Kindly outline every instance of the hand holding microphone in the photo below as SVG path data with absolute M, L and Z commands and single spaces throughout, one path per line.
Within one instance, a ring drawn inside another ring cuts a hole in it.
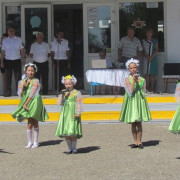
M 23 91 L 27 90 L 28 84 L 28 79 L 29 79 L 27 75 L 26 75 L 24 79 L 23 87 Z
M 69 92 L 69 90 L 67 89 L 64 89 L 58 93 L 63 95 L 67 92 Z
M 137 73 L 133 75 L 134 82 L 135 80 L 137 83 L 139 76 L 140 78 L 138 71 Z

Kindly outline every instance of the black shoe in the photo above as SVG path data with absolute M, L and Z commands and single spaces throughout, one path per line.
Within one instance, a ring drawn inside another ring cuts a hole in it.
M 133 144 L 131 146 L 132 149 L 139 147 L 137 145 Z
M 140 149 L 144 149 L 144 146 L 141 144 L 139 144 L 138 147 Z

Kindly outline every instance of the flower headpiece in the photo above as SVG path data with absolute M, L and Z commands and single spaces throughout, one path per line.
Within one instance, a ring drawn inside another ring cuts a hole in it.
M 34 67 L 36 73 L 38 70 L 38 69 L 36 65 L 37 64 L 27 63 L 29 64 L 25 64 L 24 69 L 25 72 L 29 66 L 32 67 Z
M 131 59 L 126 62 L 126 68 L 129 69 L 129 66 L 131 63 L 135 63 L 138 68 L 139 66 L 139 60 L 131 58 Z
M 75 85 L 77 83 L 77 79 L 73 76 L 75 75 L 70 76 L 72 75 L 66 75 L 68 76 L 63 77 L 65 76 L 62 76 L 61 83 L 64 84 L 66 82 L 64 81 L 68 79 L 72 80 L 73 84 Z

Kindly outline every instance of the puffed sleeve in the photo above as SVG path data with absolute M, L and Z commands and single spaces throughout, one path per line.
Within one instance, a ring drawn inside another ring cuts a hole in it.
M 21 96 L 21 92 L 23 88 L 23 81 L 21 79 L 18 83 L 18 88 L 17 93 L 20 98 Z
M 62 95 L 61 93 L 58 97 L 57 102 L 58 105 L 62 105 Z
M 81 114 L 82 110 L 82 96 L 80 91 L 77 95 L 76 104 L 76 110 L 77 114 Z
M 34 79 L 36 80 L 33 80 L 33 84 L 31 89 L 30 92 L 29 97 L 33 98 L 38 95 L 38 94 L 40 90 L 40 84 L 38 79 Z
M 180 100 L 180 84 L 179 82 L 176 86 L 175 95 L 176 102 L 178 102 L 179 104 Z
M 125 90 L 129 96 L 131 96 L 134 90 L 133 88 L 133 84 L 130 82 L 129 78 L 126 78 L 125 81 L 125 85 L 124 86 Z

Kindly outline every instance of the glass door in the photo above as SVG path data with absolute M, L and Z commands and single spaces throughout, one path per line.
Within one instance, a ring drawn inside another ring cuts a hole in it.
M 41 4 L 39 5 L 35 4 L 37 5 L 22 5 L 21 8 L 21 20 L 22 18 L 21 25 L 21 33 L 23 41 L 25 44 L 26 49 L 26 53 L 29 54 L 30 47 L 32 43 L 36 41 L 36 36 L 37 32 L 43 32 L 44 34 L 44 41 L 48 43 L 50 43 L 51 39 L 51 21 L 50 14 L 51 6 L 49 5 L 45 5 Z
M 115 38 L 114 17 L 114 4 L 112 3 L 104 3 L 106 4 L 100 3 L 87 3 L 83 5 L 83 15 L 84 21 L 83 19 L 84 25 L 84 68 L 85 72 L 92 67 L 92 60 L 95 59 L 99 59 L 99 51 L 101 50 L 105 50 L 109 59 L 113 62 L 115 61 L 115 57 L 118 57 L 114 54 L 116 53 L 115 46 Z M 85 84 L 85 85 L 87 89 L 87 84 Z
M 37 32 L 43 32 L 44 34 L 44 41 L 47 42 L 50 46 L 51 40 L 51 5 L 45 4 L 38 4 L 34 5 L 22 5 L 21 8 L 21 36 L 23 40 L 25 46 L 26 54 L 26 61 L 28 62 L 32 62 L 32 60 L 29 56 L 30 49 L 32 42 L 33 44 L 36 40 L 36 36 Z M 49 61 L 49 90 L 52 90 L 52 78 L 51 73 L 52 75 L 51 61 Z

